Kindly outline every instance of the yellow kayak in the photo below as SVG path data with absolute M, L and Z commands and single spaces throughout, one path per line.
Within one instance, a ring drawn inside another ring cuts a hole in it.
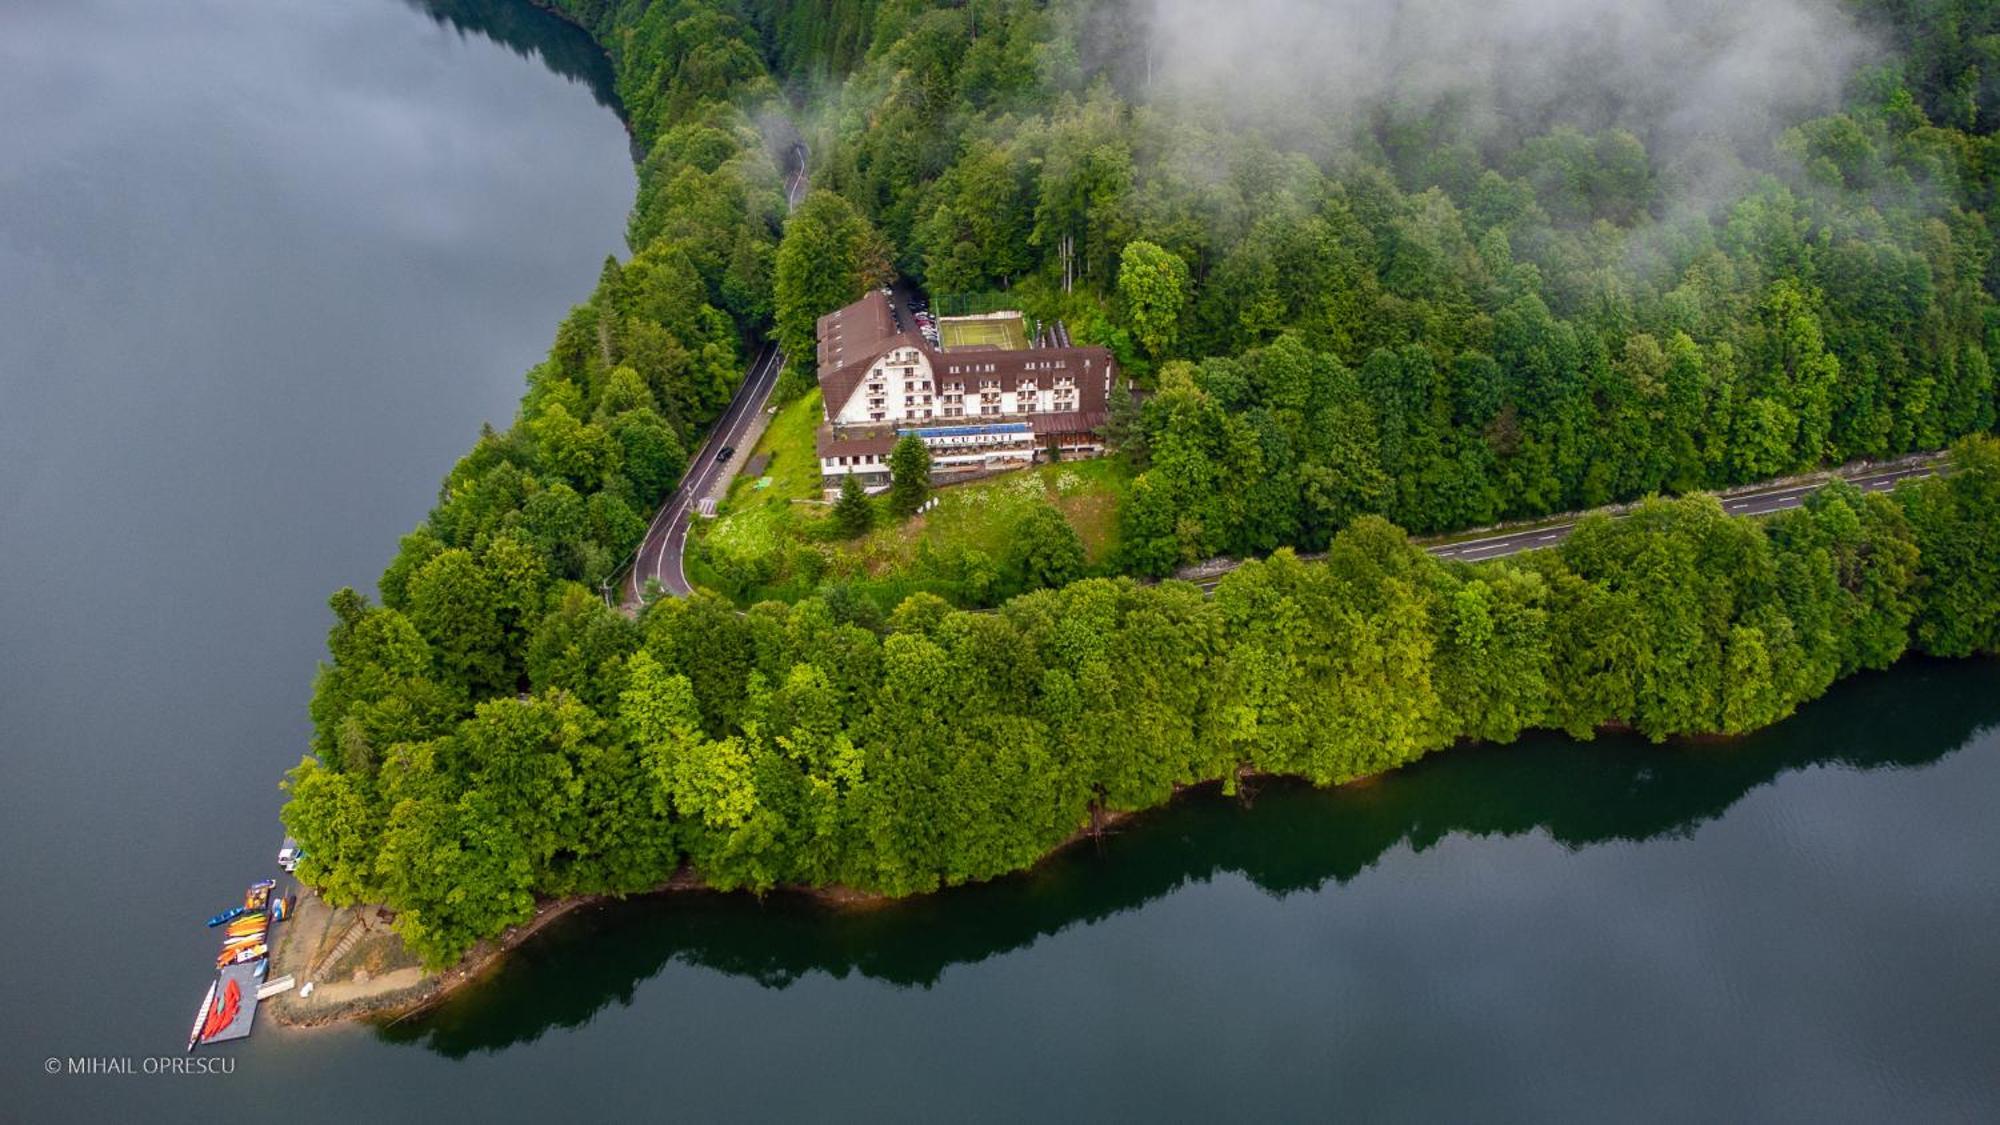
M 218 969 L 234 963 L 242 963 L 254 960 L 267 954 L 267 947 L 261 943 L 235 948 L 224 948 L 217 960 Z

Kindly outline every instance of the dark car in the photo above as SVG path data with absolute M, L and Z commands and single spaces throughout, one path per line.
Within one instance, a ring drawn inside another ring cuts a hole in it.
M 724 446 L 717 452 L 717 463 L 726 462 L 734 455 L 735 451 L 734 446 Z

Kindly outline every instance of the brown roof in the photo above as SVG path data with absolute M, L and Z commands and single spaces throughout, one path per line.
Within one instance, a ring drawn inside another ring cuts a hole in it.
M 824 413 L 828 419 L 835 417 L 852 396 L 875 361 L 887 352 L 899 348 L 916 348 L 930 352 L 934 363 L 938 353 L 929 349 L 924 339 L 916 333 L 906 332 L 881 337 L 871 349 L 861 353 L 847 352 L 850 357 L 843 365 L 830 369 L 822 364 L 819 373 L 819 383 L 822 390 Z M 826 345 L 822 342 L 821 353 L 826 353 Z
M 1099 409 L 1068 412 L 1035 414 L 1030 416 L 1036 435 L 1077 434 L 1094 433 L 1102 428 L 1108 419 L 1108 411 Z
M 1024 382 L 1040 382 L 1057 374 L 1076 378 L 1079 411 L 1084 414 L 1102 414 L 1107 405 L 1102 373 L 1114 363 L 1110 351 L 1103 347 L 954 349 L 949 354 L 931 346 L 918 332 L 895 333 L 888 299 L 878 290 L 873 290 L 855 303 L 819 319 L 818 380 L 822 390 L 825 417 L 832 420 L 848 402 L 874 362 L 886 351 L 911 347 L 924 353 L 931 365 L 935 382 L 964 381 L 967 393 L 977 393 L 979 380 L 997 380 L 1002 391 L 1013 392 Z M 1041 365 L 1064 360 L 1068 366 L 1058 371 L 1029 369 L 1029 364 Z M 950 372 L 953 366 L 962 369 L 956 376 Z M 995 370 L 983 371 L 989 363 Z
M 830 425 L 823 425 L 817 430 L 816 445 L 817 453 L 819 457 L 885 455 L 891 452 L 899 437 L 893 431 L 883 435 L 834 438 Z
M 817 323 L 817 374 L 822 381 L 833 371 L 857 361 L 871 362 L 886 349 L 886 340 L 895 335 L 893 314 L 887 297 L 879 289 L 871 290 L 858 301 L 821 317 Z

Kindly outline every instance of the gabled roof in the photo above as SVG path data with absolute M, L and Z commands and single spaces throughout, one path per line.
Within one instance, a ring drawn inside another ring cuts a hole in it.
M 1032 348 L 955 348 L 945 353 L 916 332 L 896 333 L 888 299 L 878 290 L 872 290 L 858 301 L 818 320 L 818 381 L 822 390 L 825 418 L 837 418 L 876 361 L 891 350 L 907 348 L 921 352 L 928 359 L 935 381 L 965 383 L 967 392 L 973 392 L 982 380 L 996 381 L 1002 391 L 1012 392 L 1028 381 L 1040 386 L 1057 377 L 1067 376 L 1076 379 L 1080 411 L 1096 415 L 1107 407 L 1101 374 L 1114 365 L 1113 355 L 1104 347 Z M 1067 365 L 1059 370 L 1049 366 L 1057 361 Z
M 883 337 L 870 350 L 859 353 L 848 352 L 849 362 L 830 370 L 822 365 L 819 379 L 826 417 L 835 418 L 852 396 L 876 360 L 885 353 L 900 348 L 913 348 L 929 351 L 927 342 L 917 333 L 907 332 Z M 931 357 L 934 365 L 938 354 L 932 351 Z
M 869 362 L 886 350 L 886 341 L 896 335 L 892 311 L 887 297 L 879 290 L 871 290 L 858 301 L 821 317 L 817 323 L 817 375 L 822 382 L 834 371 L 856 361 Z

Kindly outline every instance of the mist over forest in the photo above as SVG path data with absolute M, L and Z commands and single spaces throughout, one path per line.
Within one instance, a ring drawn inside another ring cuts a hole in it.
M 1482 138 L 1519 137 L 1565 122 L 1588 131 L 1616 127 L 1631 130 L 1650 145 L 1705 139 L 1750 140 L 1769 137 L 1785 124 L 1835 108 L 1853 71 L 1882 51 L 1841 7 L 1825 0 L 1497 0 L 1472 5 L 1448 0 L 1254 0 L 1220 5 L 1194 0 L 1131 0 L 1102 17 L 1128 25 L 1149 68 L 1150 90 L 1222 103 L 1243 123 L 1366 122 L 1383 113 L 1408 116 L 1445 108 L 1468 134 Z

